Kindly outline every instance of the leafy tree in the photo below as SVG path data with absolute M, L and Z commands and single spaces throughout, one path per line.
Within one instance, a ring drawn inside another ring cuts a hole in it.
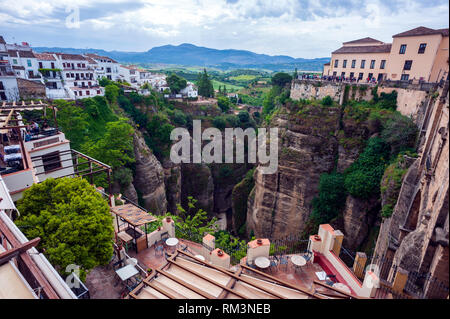
M 238 114 L 239 119 L 241 123 L 245 123 L 249 122 L 250 118 L 250 116 L 248 112 L 246 111 L 240 111 Z
M 41 237 L 38 249 L 44 253 L 51 263 L 61 275 L 66 275 L 65 270 L 68 265 L 72 264 L 79 265 L 81 269 L 81 280 L 84 280 L 87 272 L 97 266 L 107 264 L 112 256 L 113 250 L 111 241 L 113 234 L 113 226 L 108 204 L 96 190 L 86 180 L 79 178 L 63 178 L 59 179 L 48 179 L 39 184 L 35 184 L 29 189 L 25 191 L 23 197 L 18 203 L 17 207 L 22 213 L 15 223 L 29 239 Z
M 333 101 L 331 97 L 327 95 L 327 96 L 322 99 L 321 104 L 325 106 L 331 106 L 333 103 Z
M 199 95 L 205 97 L 214 97 L 214 90 L 212 82 L 209 77 L 206 71 L 206 69 L 204 69 L 203 73 L 199 73 L 197 82 L 198 92 Z
M 365 199 L 379 191 L 380 182 L 389 159 L 389 153 L 390 149 L 388 144 L 380 138 L 374 137 L 369 140 L 366 147 L 355 162 L 345 171 L 346 176 L 344 184 L 347 190 L 352 196 Z
M 298 72 L 296 67 L 293 75 L 293 78 L 296 79 L 298 78 Z
M 223 96 L 219 96 L 217 99 L 218 106 L 219 106 L 222 111 L 222 112 L 227 113 L 230 108 L 230 104 L 231 104 L 228 98 Z
M 178 94 L 182 89 L 186 88 L 187 84 L 187 81 L 183 78 L 173 73 L 166 79 L 167 83 L 174 94 Z
M 282 88 L 286 86 L 286 84 L 290 83 L 292 80 L 292 76 L 287 73 L 281 72 L 277 73 L 272 77 L 272 85 L 277 86 Z
M 414 147 L 415 143 L 418 133 L 418 129 L 412 119 L 401 115 L 400 113 L 395 113 L 387 122 L 384 127 L 381 133 L 381 137 L 390 145 L 391 149 L 391 154 L 396 154 Z
M 116 101 L 118 96 L 119 96 L 119 87 L 115 86 L 117 85 L 110 84 L 105 87 L 105 96 L 107 100 L 111 103 L 112 103 Z
M 94 143 L 90 143 L 85 146 L 89 155 L 113 167 L 113 169 L 118 168 L 133 163 L 134 159 L 133 138 L 134 130 L 132 126 L 122 120 L 123 121 L 110 122 L 106 124 L 106 130 L 105 134 L 101 139 Z
M 325 223 L 336 217 L 339 212 L 341 211 L 345 204 L 347 192 L 344 183 L 344 175 L 336 172 L 329 174 L 323 174 L 320 176 L 319 189 L 319 195 L 313 199 L 312 204 L 313 208 L 312 213 L 312 217 L 319 223 Z
M 67 137 L 71 142 L 72 147 L 75 149 L 80 149 L 81 145 L 85 142 L 87 137 L 88 123 L 88 118 L 87 114 L 83 110 L 83 109 L 75 105 L 73 101 L 66 101 L 60 100 L 56 102 L 58 110 L 57 115 L 58 124 Z
M 227 124 L 224 118 L 220 117 L 217 117 L 213 119 L 213 123 L 214 127 L 215 127 L 222 130 L 222 129 L 226 128 L 226 124 Z

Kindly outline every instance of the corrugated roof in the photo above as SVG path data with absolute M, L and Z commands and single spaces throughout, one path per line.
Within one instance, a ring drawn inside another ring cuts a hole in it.
M 383 44 L 385 45 L 365 46 L 344 46 L 337 50 L 331 53 L 334 54 L 355 53 L 390 53 L 392 44 Z
M 404 32 L 393 35 L 393 38 L 398 37 L 418 36 L 429 35 L 440 34 L 444 36 L 448 36 L 449 30 L 448 28 L 444 29 L 433 29 L 421 26 Z

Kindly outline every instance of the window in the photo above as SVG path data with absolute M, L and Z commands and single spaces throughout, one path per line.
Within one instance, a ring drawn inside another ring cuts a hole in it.
M 88 89 L 86 92 L 86 95 L 90 95 L 90 91 Z
M 354 68 L 355 68 L 356 64 L 356 60 L 352 60 L 352 64 L 351 67 Z
M 409 74 L 402 74 L 401 77 L 401 81 L 408 81 L 409 79 Z
M 373 73 L 369 73 L 368 75 L 368 79 L 371 80 L 373 77 Z
M 59 151 L 54 152 L 50 153 L 42 156 L 42 160 L 45 173 L 46 172 L 47 172 L 60 168 L 61 166 L 60 156 Z
M 338 67 L 338 60 L 335 60 L 334 67 Z
M 100 95 L 101 93 L 101 91 L 99 90 L 97 90 L 97 94 Z
M 361 68 L 364 69 L 365 67 L 365 60 L 361 60 Z
M 43 66 L 42 62 L 39 62 L 39 68 L 43 68 Z
M 402 70 L 411 70 L 412 62 L 414 61 L 410 60 L 406 60 L 404 65 L 404 69 Z
M 380 67 L 380 69 L 385 69 L 386 60 L 381 60 Z
M 405 54 L 407 45 L 406 44 L 402 44 L 400 47 L 399 55 L 400 54 Z
M 79 95 L 82 96 L 82 91 L 79 91 Z
M 342 72 L 341 75 L 341 77 L 345 77 L 345 72 Z
M 343 60 L 343 68 L 346 68 L 347 60 Z
M 27 62 L 28 67 L 31 67 L 32 65 L 31 60 L 28 59 Z
M 424 43 L 421 43 L 419 46 L 418 54 L 423 54 L 425 52 L 426 46 L 428 44 Z
M 0 81 L 0 90 L 4 90 L 4 86 L 2 81 Z
M 13 59 L 13 64 L 18 64 L 18 63 L 17 59 Z
M 337 72 L 335 70 L 333 73 L 333 76 L 337 77 L 335 76 L 337 76 Z
M 350 79 L 353 79 L 354 77 L 354 72 L 350 72 Z
M 375 60 L 371 60 L 370 67 L 370 69 L 374 69 L 375 65 Z
M 7 100 L 6 94 L 4 92 L 0 92 L 0 100 Z
M 54 70 L 55 66 L 55 65 L 52 61 L 51 64 L 51 68 L 53 68 Z

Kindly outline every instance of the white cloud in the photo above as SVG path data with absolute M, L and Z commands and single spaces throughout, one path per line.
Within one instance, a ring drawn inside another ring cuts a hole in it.
M 3 34 L 7 39 L 8 33 L 26 35 L 25 41 L 41 45 L 52 45 L 56 40 L 53 36 L 56 28 L 67 36 L 57 41 L 64 41 L 66 47 L 77 47 L 78 39 L 83 38 L 83 46 L 130 51 L 147 50 L 156 45 L 190 42 L 194 44 L 222 49 L 229 48 L 252 50 L 259 53 L 291 55 L 297 57 L 316 57 L 329 56 L 331 51 L 340 46 L 341 42 L 367 36 L 378 38 L 383 41 L 390 41 L 393 34 L 422 25 L 435 28 L 448 26 L 448 3 L 442 2 L 433 5 L 411 0 L 388 1 L 384 0 L 372 0 L 368 1 L 348 0 L 332 1 L 330 5 L 324 5 L 325 0 L 243 0 L 237 1 L 215 0 L 101 0 L 97 1 L 81 0 L 0 0 L 0 23 Z M 80 7 L 81 28 L 77 29 L 66 29 L 63 22 L 66 16 L 65 8 L 73 3 Z M 39 32 L 32 27 L 39 25 Z

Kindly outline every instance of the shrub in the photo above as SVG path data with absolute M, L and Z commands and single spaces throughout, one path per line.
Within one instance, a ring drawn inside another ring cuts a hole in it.
M 322 99 L 321 104 L 325 106 L 331 106 L 333 103 L 333 101 L 331 97 L 327 95 L 327 96 Z
M 325 173 L 320 176 L 319 189 L 319 195 L 313 199 L 312 204 L 313 208 L 311 216 L 320 223 L 324 223 L 336 217 L 339 212 L 341 211 L 345 204 L 346 198 L 346 190 L 344 186 L 344 175 L 336 172 L 329 174 Z

